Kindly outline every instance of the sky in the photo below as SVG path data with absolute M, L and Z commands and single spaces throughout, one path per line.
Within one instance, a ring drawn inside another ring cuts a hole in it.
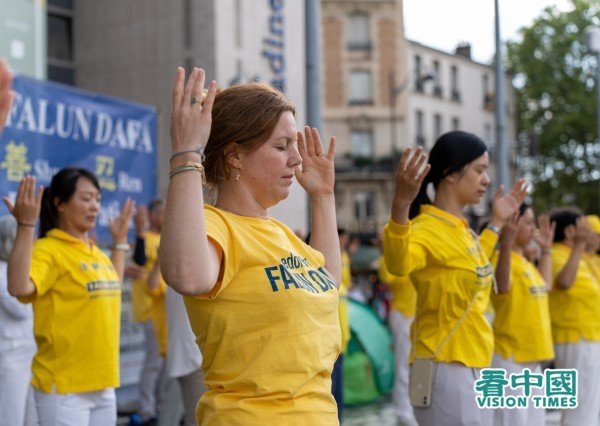
M 494 0 L 404 0 L 404 21 L 406 38 L 440 50 L 452 53 L 460 42 L 470 42 L 471 46 L 472 58 L 478 62 L 489 63 L 495 53 L 494 30 Z M 519 39 L 518 32 L 519 28 L 530 25 L 546 6 L 556 5 L 559 10 L 570 10 L 570 4 L 569 0 L 499 0 L 501 27 L 501 37 L 502 41 Z

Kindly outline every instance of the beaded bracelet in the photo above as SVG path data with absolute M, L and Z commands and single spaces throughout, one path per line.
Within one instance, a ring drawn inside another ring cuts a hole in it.
M 551 250 L 546 248 L 542 248 L 541 251 L 541 255 L 551 255 Z

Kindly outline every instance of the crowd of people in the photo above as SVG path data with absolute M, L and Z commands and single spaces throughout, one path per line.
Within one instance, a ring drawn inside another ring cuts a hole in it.
M 346 233 L 337 227 L 334 193 L 335 137 L 325 144 L 314 127 L 296 131 L 295 106 L 280 91 L 261 83 L 239 84 L 220 91 L 214 81 L 206 85 L 205 71 L 196 67 L 186 79 L 184 70 L 178 67 L 173 85 L 169 186 L 165 197 L 137 207 L 129 198 L 108 227 L 113 240 L 109 257 L 90 237 L 100 210 L 101 190 L 95 175 L 85 169 L 71 166 L 58 171 L 47 188 L 38 188 L 34 177 L 28 175 L 20 183 L 15 200 L 3 198 L 11 214 L 0 219 L 0 424 L 112 425 L 116 423 L 116 389 L 119 385 L 119 335 L 123 276 L 132 277 L 133 319 L 144 327 L 145 358 L 140 379 L 140 422 L 152 425 L 167 417 L 164 402 L 169 381 L 179 386 L 187 425 L 238 424 L 332 425 L 341 422 L 343 355 L 350 337 L 346 298 L 351 282 Z M 479 233 L 472 230 L 463 215 L 467 206 L 480 203 L 490 185 L 488 148 L 476 135 L 456 130 L 439 137 L 428 156 L 422 149 L 406 149 L 398 164 L 390 219 L 383 230 L 379 277 L 394 293 L 389 321 L 395 344 L 396 372 L 393 401 L 399 424 L 431 425 L 544 425 L 544 409 L 484 410 L 477 407 L 474 390 L 482 368 L 495 367 L 511 372 L 540 372 L 553 360 L 556 368 L 578 369 L 578 407 L 563 412 L 563 425 L 598 425 L 600 412 L 600 220 L 567 206 L 536 217 L 526 202 L 528 184 L 520 179 L 506 192 L 501 186 L 493 197 L 488 224 Z M 268 211 L 287 198 L 295 178 L 310 197 L 311 230 L 306 242 Z M 0 64 L 0 133 L 11 105 L 11 77 L 5 64 Z M 135 223 L 135 246 L 129 255 L 130 224 Z

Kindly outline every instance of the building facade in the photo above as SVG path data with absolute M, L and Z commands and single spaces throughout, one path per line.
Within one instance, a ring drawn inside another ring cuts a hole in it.
M 160 0 L 104 0 L 100 2 L 89 0 L 48 0 L 48 29 L 49 39 L 48 78 L 85 89 L 155 106 L 158 114 L 159 156 L 156 168 L 159 193 L 164 196 L 168 182 L 168 158 L 170 154 L 169 127 L 172 83 L 176 68 L 182 65 L 188 72 L 195 66 L 205 68 L 208 79 L 216 79 L 222 88 L 238 82 L 260 81 L 281 87 L 297 107 L 296 120 L 300 129 L 305 120 L 304 2 L 277 0 L 220 0 L 167 2 Z M 307 230 L 307 196 L 296 182 L 288 199 L 272 210 L 272 214 L 294 229 Z
M 324 133 L 336 135 L 338 141 L 336 159 L 336 200 L 339 225 L 353 231 L 372 230 L 379 226 L 383 217 L 389 216 L 389 208 L 393 186 L 391 178 L 392 164 L 402 146 L 390 144 L 392 130 L 404 135 L 406 128 L 407 94 L 406 43 L 404 36 L 401 0 L 380 1 L 338 0 L 322 0 L 323 54 Z M 396 123 L 396 128 L 390 129 L 390 122 Z
M 420 145 L 429 150 L 439 135 L 453 129 L 465 130 L 476 134 L 489 144 L 492 165 L 495 159 L 494 72 L 492 67 L 471 60 L 469 45 L 458 46 L 456 53 L 447 53 L 404 39 L 402 1 L 322 0 L 323 15 L 324 127 L 326 135 L 333 134 L 339 138 L 336 165 L 336 197 L 339 225 L 353 232 L 371 232 L 380 230 L 389 218 L 394 186 L 394 168 L 403 149 Z M 514 97 L 510 77 L 506 76 L 507 139 L 510 144 L 516 139 Z M 476 217 L 486 213 L 489 199 L 470 211 Z M 490 174 L 494 180 L 495 171 L 492 166 Z

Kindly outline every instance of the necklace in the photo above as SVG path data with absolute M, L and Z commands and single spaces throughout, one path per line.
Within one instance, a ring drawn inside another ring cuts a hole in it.
M 215 205 L 214 207 L 219 209 L 236 215 L 245 217 L 258 218 L 265 220 L 269 220 L 270 219 L 268 215 L 263 215 L 253 216 L 241 214 L 237 212 L 231 210 L 227 208 L 221 206 Z

